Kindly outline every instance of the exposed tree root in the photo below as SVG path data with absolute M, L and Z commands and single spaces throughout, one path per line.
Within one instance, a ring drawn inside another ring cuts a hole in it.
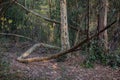
M 89 41 L 95 37 L 96 37 L 101 33 L 108 29 L 109 28 L 115 23 L 116 23 L 116 20 L 102 30 L 98 33 L 92 36 L 88 39 L 83 40 L 85 41 L 80 42 L 71 48 L 67 50 L 60 52 L 51 56 L 45 57 L 37 57 L 25 59 L 22 58 L 24 58 L 30 54 L 34 49 L 35 51 L 35 48 L 41 45 L 43 46 L 52 47 L 50 45 L 44 44 L 46 45 L 41 44 L 37 44 L 35 45 L 27 51 L 21 56 L 16 59 L 20 62 L 33 62 L 40 61 L 44 61 L 52 59 L 55 59 L 59 57 L 67 54 L 71 52 L 78 51 L 75 49 L 77 49 L 81 46 Z M 54 48 L 53 45 L 52 48 Z

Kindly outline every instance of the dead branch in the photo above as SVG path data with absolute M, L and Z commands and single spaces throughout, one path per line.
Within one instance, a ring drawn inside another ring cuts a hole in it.
M 15 0 L 15 4 L 16 4 L 26 11 L 33 14 L 34 15 L 43 19 L 46 21 L 58 24 L 61 24 L 59 21 L 53 20 L 43 16 L 39 14 L 34 11 L 28 9 L 24 6 L 16 1 Z M 74 30 L 77 31 L 79 30 L 77 28 L 72 26 L 71 24 L 69 27 Z
M 29 10 L 24 6 L 16 1 L 15 0 L 15 4 L 16 4 L 26 11 L 33 14 L 34 15 L 41 18 L 45 20 L 53 23 L 60 24 L 60 22 L 58 21 L 53 20 L 43 16 L 35 12 L 36 11 Z
M 78 51 L 76 49 L 80 50 L 78 48 L 84 44 L 88 42 L 92 39 L 98 36 L 99 36 L 99 34 L 103 32 L 109 28 L 115 23 L 116 23 L 116 20 L 102 30 L 96 34 L 90 37 L 88 38 L 90 39 L 85 39 L 84 41 L 80 42 L 76 45 L 69 49 L 58 53 L 54 55 L 46 57 L 37 57 L 25 59 L 20 58 L 16 59 L 20 62 L 33 62 L 40 61 L 44 61 L 52 59 L 55 59 L 59 57 L 67 54 L 71 52 Z
M 26 36 L 16 34 L 8 33 L 0 33 L 0 35 L 5 35 L 6 37 L 6 35 L 10 36 L 14 36 L 24 38 L 30 40 L 30 41 L 34 40 L 28 37 L 24 37 Z
M 22 53 L 24 54 L 19 57 L 18 56 L 18 60 L 24 58 L 28 56 L 37 48 L 41 46 L 54 49 L 60 49 L 60 47 L 58 47 L 50 45 L 43 43 L 39 43 L 34 45 L 24 53 Z

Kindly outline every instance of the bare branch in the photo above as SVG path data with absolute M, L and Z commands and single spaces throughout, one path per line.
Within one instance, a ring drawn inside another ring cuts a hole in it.
M 35 15 L 36 16 L 40 17 L 45 20 L 53 23 L 60 24 L 60 22 L 58 21 L 53 20 L 43 16 L 35 12 L 36 11 L 29 10 L 21 4 L 16 1 L 15 0 L 15 4 L 16 4 L 26 11 Z
M 61 24 L 59 21 L 53 20 L 43 16 L 35 12 L 36 11 L 29 10 L 24 6 L 16 1 L 15 4 L 16 4 L 26 11 L 33 14 L 34 15 L 43 19 L 50 22 L 58 24 Z M 74 30 L 77 31 L 79 30 L 77 28 L 72 26 L 71 24 L 69 27 Z
M 50 45 L 43 43 L 39 43 L 34 45 L 24 53 L 19 57 L 18 56 L 18 60 L 24 58 L 28 56 L 37 48 L 41 46 L 51 48 L 56 49 L 60 49 L 60 47 L 58 47 Z
M 60 52 L 54 55 L 46 57 L 37 57 L 25 59 L 20 58 L 16 59 L 20 62 L 31 62 L 44 61 L 52 59 L 55 59 L 59 57 L 67 54 L 71 52 L 78 51 L 76 49 L 80 50 L 78 48 L 84 44 L 88 42 L 92 39 L 98 36 L 99 36 L 99 34 L 103 32 L 109 28 L 115 23 L 116 23 L 116 20 L 102 30 L 96 34 L 90 37 L 88 38 L 90 39 L 85 39 L 84 41 L 80 42 L 76 45 L 69 49 L 65 51 Z
M 8 33 L 0 33 L 0 35 L 4 35 L 13 36 L 24 38 L 29 40 L 31 41 L 34 40 L 28 37 L 24 37 L 26 36 L 16 34 Z

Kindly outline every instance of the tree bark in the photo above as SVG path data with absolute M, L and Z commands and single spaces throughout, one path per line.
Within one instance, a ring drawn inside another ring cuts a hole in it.
M 86 29 L 87 35 L 87 39 L 89 39 L 90 34 L 89 33 L 89 29 L 90 25 L 89 27 L 90 19 L 89 20 L 90 11 L 90 6 L 89 2 L 91 1 L 88 0 L 87 5 L 87 17 L 86 26 L 87 24 Z M 87 52 L 89 53 L 90 42 L 89 44 L 88 42 L 87 47 Z
M 60 5 L 61 19 L 61 51 L 65 51 L 70 48 L 69 38 L 68 29 L 67 15 L 67 7 L 66 0 L 60 0 Z M 70 53 L 67 57 L 67 55 L 64 55 L 58 58 L 57 61 L 64 61 L 66 58 L 71 56 Z
M 108 4 L 108 0 L 100 0 L 101 9 L 99 11 L 99 15 L 98 28 L 98 32 L 103 29 L 104 29 L 107 24 L 107 18 Z M 104 42 L 105 51 L 108 51 L 109 47 L 108 49 L 108 34 L 106 29 L 103 34 L 102 32 L 99 36 L 99 40 L 103 40 Z
M 32 47 L 25 52 L 19 57 L 17 59 L 19 60 L 23 58 L 25 58 L 30 55 L 34 50 L 35 52 L 35 49 L 41 46 L 54 49 L 61 49 L 58 47 L 54 46 L 43 43 L 39 43 L 32 46 Z
M 67 7 L 66 0 L 60 0 L 60 4 L 61 18 L 61 43 L 62 51 L 66 50 L 66 49 L 70 48 L 69 38 L 68 29 L 67 15 Z

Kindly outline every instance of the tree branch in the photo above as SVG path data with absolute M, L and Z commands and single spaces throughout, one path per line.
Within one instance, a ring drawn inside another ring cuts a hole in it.
M 16 4 L 26 11 L 33 14 L 34 15 L 43 19 L 46 21 L 58 24 L 61 24 L 59 21 L 53 20 L 43 16 L 35 12 L 36 11 L 29 10 L 24 6 L 16 1 L 15 0 L 15 4 Z M 76 31 L 78 31 L 78 29 L 77 28 L 72 26 L 71 24 L 70 27 L 70 28 Z
M 24 37 L 26 36 L 16 34 L 8 33 L 0 33 L 0 35 L 4 35 L 13 36 L 19 37 L 27 39 L 31 41 L 32 41 L 34 40 L 28 37 Z
M 58 21 L 53 20 L 43 16 L 31 10 L 29 10 L 24 6 L 16 1 L 15 0 L 15 4 L 16 4 L 26 11 L 33 14 L 34 15 L 41 18 L 45 20 L 53 23 L 60 24 L 60 22 Z
M 96 37 L 101 33 L 108 29 L 109 28 L 115 23 L 116 23 L 116 20 L 102 30 L 96 34 L 90 37 L 88 38 L 90 39 L 85 39 L 84 41 L 80 42 L 76 45 L 69 49 L 58 53 L 54 55 L 46 57 L 37 57 L 25 59 L 20 58 L 16 59 L 20 62 L 31 62 L 44 61 L 52 59 L 55 59 L 59 57 L 67 54 L 71 52 L 78 51 L 76 49 L 80 50 L 78 48 L 84 44 L 88 42 L 95 37 Z
M 43 43 L 39 43 L 34 45 L 24 53 L 19 57 L 18 56 L 18 60 L 24 58 L 28 56 L 37 48 L 41 46 L 50 48 L 55 49 L 59 49 L 60 51 L 60 47 L 50 45 Z

